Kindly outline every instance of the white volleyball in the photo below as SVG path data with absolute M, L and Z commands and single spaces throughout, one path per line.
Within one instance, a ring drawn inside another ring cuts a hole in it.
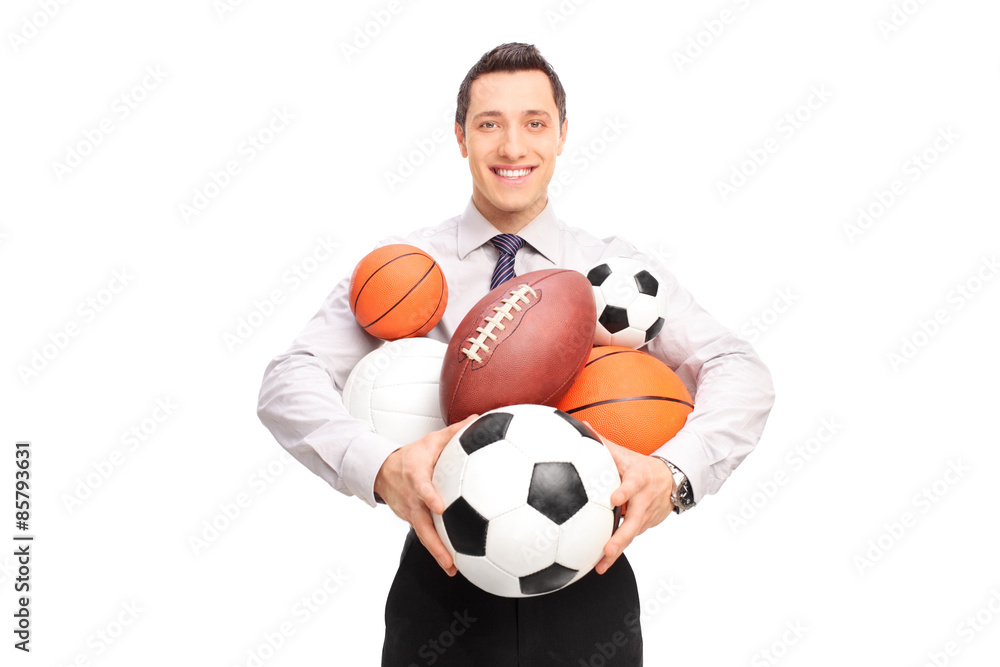
M 439 383 L 443 358 L 447 348 L 445 343 L 429 338 L 406 338 L 386 343 L 366 356 L 353 369 L 346 382 L 342 398 L 351 415 L 366 422 L 376 433 L 402 444 L 408 444 L 431 432 L 446 427 L 440 412 Z

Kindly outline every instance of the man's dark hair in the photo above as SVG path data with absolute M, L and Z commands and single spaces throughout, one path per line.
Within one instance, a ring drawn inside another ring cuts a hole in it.
M 465 133 L 466 116 L 470 102 L 471 87 L 474 81 L 482 75 L 495 72 L 514 72 L 530 70 L 540 70 L 548 76 L 559 115 L 559 128 L 561 134 L 563 122 L 566 117 L 566 96 L 565 91 L 557 75 L 552 67 L 539 52 L 535 46 L 522 43 L 505 43 L 486 53 L 480 59 L 470 70 L 463 81 L 458 93 L 455 119 Z

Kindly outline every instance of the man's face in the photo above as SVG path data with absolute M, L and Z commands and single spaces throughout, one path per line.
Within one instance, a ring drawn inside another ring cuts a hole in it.
M 566 121 L 560 129 L 558 112 L 548 77 L 538 69 L 510 73 L 500 72 L 483 75 L 474 81 L 471 88 L 465 131 L 456 123 L 456 133 L 463 157 L 468 157 L 473 180 L 473 199 L 480 211 L 489 219 L 517 220 L 526 224 L 544 208 L 547 201 L 547 187 L 554 172 L 556 157 L 562 153 L 566 132 Z

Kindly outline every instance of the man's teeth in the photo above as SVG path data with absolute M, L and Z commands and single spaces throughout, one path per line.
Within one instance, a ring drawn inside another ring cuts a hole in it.
M 525 176 L 531 172 L 531 168 L 527 168 L 523 169 L 516 170 L 502 169 L 496 169 L 495 173 L 505 178 L 517 178 Z

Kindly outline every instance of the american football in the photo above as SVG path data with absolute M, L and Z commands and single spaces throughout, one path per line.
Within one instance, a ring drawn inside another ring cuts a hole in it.
M 446 423 L 453 424 L 470 415 L 513 404 L 555 405 L 582 370 L 593 344 L 596 310 L 590 282 L 579 272 L 566 269 L 545 269 L 518 276 L 494 288 L 470 310 L 452 336 L 442 366 L 440 386 L 441 413 Z

